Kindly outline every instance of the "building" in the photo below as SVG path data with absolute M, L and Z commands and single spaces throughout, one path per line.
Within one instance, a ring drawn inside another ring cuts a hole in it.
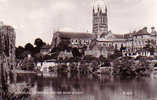
M 71 47 L 75 47 L 79 48 L 83 46 L 85 46 L 89 47 L 89 45 L 94 38 L 95 38 L 93 34 L 80 32 L 81 33 L 77 32 L 66 32 L 58 31 L 53 34 L 52 44 L 52 48 L 56 47 L 61 43 L 67 43 L 68 42 Z
M 131 32 L 133 33 L 121 34 L 114 34 L 110 31 L 108 29 L 108 12 L 107 7 L 104 2 L 100 2 L 104 4 L 101 4 L 97 1 L 104 1 L 102 0 L 94 0 L 93 11 L 92 18 L 93 16 L 92 25 L 92 33 L 87 33 L 81 32 L 83 33 L 71 32 L 63 32 L 59 31 L 54 33 L 52 41 L 52 48 L 57 47 L 60 43 L 64 44 L 65 43 L 69 43 L 70 46 L 73 47 L 81 48 L 83 46 L 87 46 L 87 48 L 85 52 L 86 55 L 93 55 L 98 56 L 102 54 L 102 55 L 106 56 L 109 55 L 104 53 L 109 53 L 111 54 L 115 51 L 113 50 L 117 50 L 121 51 L 123 49 L 124 52 L 126 52 L 122 54 L 127 55 L 132 55 L 138 53 L 141 55 L 143 54 L 145 55 L 149 55 L 150 52 L 149 51 L 141 50 L 147 45 L 151 43 L 154 48 L 156 48 L 157 40 L 157 33 L 154 27 L 151 28 L 151 32 L 149 32 L 147 31 L 147 27 L 145 27 L 137 31 Z M 93 48 L 91 50 L 90 46 L 91 44 Z
M 108 18 L 107 13 L 107 8 L 106 6 L 104 10 L 104 8 L 99 6 L 100 5 L 96 5 L 96 7 L 93 7 L 93 33 L 96 34 L 97 38 L 100 38 L 101 34 L 107 34 L 108 32 L 108 19 L 107 16 Z
M 93 46 L 93 48 L 90 48 L 90 46 L 92 42 L 92 41 L 96 40 L 96 39 L 101 37 L 101 35 L 105 35 L 108 34 L 108 26 L 107 11 L 107 7 L 104 8 L 104 4 L 103 6 L 99 5 L 101 3 L 97 3 L 97 1 L 95 1 L 95 4 L 93 6 L 93 24 L 92 29 L 93 27 L 93 32 L 91 33 L 79 32 L 81 33 L 75 32 L 66 32 L 58 31 L 53 34 L 52 45 L 52 49 L 59 46 L 61 42 L 63 44 L 69 43 L 67 44 L 71 47 L 81 48 L 86 47 L 85 55 L 92 55 L 97 57 L 101 55 L 102 54 L 106 56 L 106 52 L 105 47 L 99 46 L 98 46 L 96 42 L 96 46 Z M 98 47 L 100 48 L 97 48 Z

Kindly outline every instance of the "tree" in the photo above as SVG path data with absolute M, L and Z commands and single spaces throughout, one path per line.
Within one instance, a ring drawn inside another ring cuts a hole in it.
M 34 47 L 33 54 L 33 55 L 35 58 L 35 60 L 37 56 L 37 60 L 39 58 L 41 58 L 41 56 L 40 51 L 43 46 L 46 45 L 45 41 L 44 43 L 42 39 L 38 38 L 36 40 L 35 38 L 34 45 L 36 45 L 36 47 Z M 40 55 L 40 56 L 39 57 L 39 55 Z
M 23 54 L 25 50 L 26 49 L 21 46 L 18 46 L 15 51 L 16 58 L 19 59 L 24 59 L 24 55 Z
M 68 39 L 62 39 L 58 45 L 57 48 L 61 49 L 59 50 L 61 51 L 68 50 L 69 52 L 70 46 L 69 48 L 70 42 L 70 40 Z
M 36 39 L 35 40 L 34 45 L 36 45 L 36 47 L 40 48 L 44 45 L 46 45 L 45 41 L 44 43 L 42 39 L 38 38 Z
M 31 43 L 27 43 L 25 46 L 25 50 L 27 51 L 31 51 L 29 52 L 33 53 L 34 47 Z
M 34 63 L 34 61 L 32 57 L 31 59 L 25 58 L 22 62 L 21 66 L 20 66 L 22 70 L 24 70 L 33 71 L 35 66 Z
M 109 58 L 111 61 L 117 59 L 118 57 L 122 57 L 122 52 L 117 50 L 116 51 L 115 49 L 114 54 L 110 55 Z
M 155 51 L 154 45 L 150 42 L 148 40 L 148 42 L 145 47 L 143 47 L 144 50 L 149 51 L 151 55 L 153 55 Z
M 114 76 L 119 76 L 119 77 L 124 79 L 131 78 L 139 78 L 147 76 L 150 76 L 152 68 L 150 62 L 149 62 L 147 57 L 140 57 L 138 60 L 131 57 L 122 57 L 120 58 L 119 58 L 113 61 L 113 66 Z

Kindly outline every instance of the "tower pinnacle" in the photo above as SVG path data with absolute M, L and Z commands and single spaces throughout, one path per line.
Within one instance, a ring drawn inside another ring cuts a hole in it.
M 107 7 L 104 2 L 104 0 L 94 0 L 93 11 L 93 33 L 97 35 L 98 37 L 102 34 L 107 34 L 108 32 L 108 20 L 107 16 L 108 18 L 107 13 Z

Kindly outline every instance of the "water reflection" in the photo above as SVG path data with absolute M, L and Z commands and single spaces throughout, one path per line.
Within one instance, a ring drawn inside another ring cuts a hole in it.
M 99 80 L 95 79 L 87 78 L 81 77 L 83 78 L 60 78 L 62 77 L 48 78 L 38 77 L 34 75 L 33 77 L 31 74 L 31 77 L 26 75 L 27 76 L 18 76 L 18 82 L 31 82 L 29 83 L 33 84 L 31 90 L 31 96 L 33 100 L 35 99 L 36 100 L 152 100 L 153 98 L 157 98 L 157 88 L 156 90 L 157 84 L 157 80 L 146 79 L 140 80 L 133 80 L 129 81 L 123 80 L 109 80 L 109 78 L 100 78 Z

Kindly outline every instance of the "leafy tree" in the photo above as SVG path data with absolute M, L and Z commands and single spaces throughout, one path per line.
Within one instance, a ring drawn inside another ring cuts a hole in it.
M 109 56 L 109 60 L 113 61 L 114 60 L 118 58 L 118 57 L 122 57 L 122 52 L 117 50 L 116 50 L 113 52 L 115 53 Z
M 34 45 L 36 45 L 36 47 L 40 48 L 44 45 L 46 45 L 45 41 L 44 43 L 42 39 L 38 38 L 36 39 L 35 40 Z
M 34 47 L 31 43 L 27 43 L 25 46 L 25 50 L 27 51 L 31 51 L 29 52 L 33 53 Z
M 17 59 L 24 59 L 24 55 L 23 54 L 25 50 L 26 49 L 21 46 L 20 46 L 16 48 L 15 53 Z
M 124 79 L 131 78 L 139 78 L 147 76 L 150 76 L 152 68 L 150 63 L 149 62 L 146 57 L 142 57 L 137 60 L 133 58 L 129 57 L 122 57 L 120 58 L 119 58 L 114 61 L 113 62 L 113 66 L 114 76 L 119 76 L 119 77 Z
M 34 57 L 35 62 L 42 62 L 44 60 L 44 56 L 40 53 L 36 53 L 36 55 L 35 53 L 33 57 Z
M 34 61 L 31 57 L 31 59 L 29 59 L 26 57 L 22 62 L 21 66 L 20 66 L 22 70 L 26 70 L 33 71 L 35 66 L 34 65 Z
M 70 48 L 69 44 L 70 46 L 70 40 L 68 39 L 62 39 L 58 45 L 57 48 L 59 48 L 60 51 L 68 50 L 69 52 Z
M 34 47 L 33 52 L 33 57 L 36 59 L 41 60 L 42 56 L 42 54 L 40 54 L 40 51 L 43 46 L 46 45 L 45 41 L 44 43 L 42 39 L 38 38 L 36 40 L 35 38 L 34 45 L 37 47 Z
M 33 55 L 38 54 L 36 53 L 40 53 L 40 48 L 39 47 L 35 47 L 33 51 Z

